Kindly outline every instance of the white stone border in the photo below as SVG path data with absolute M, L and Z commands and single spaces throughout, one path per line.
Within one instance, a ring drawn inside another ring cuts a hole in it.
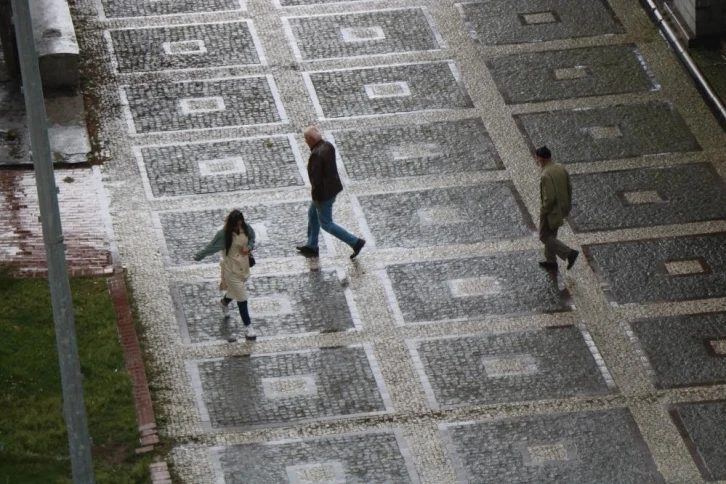
M 380 283 L 385 292 L 389 307 L 393 314 L 394 322 L 397 327 L 403 327 L 407 325 L 399 305 L 391 282 L 388 276 L 386 268 L 375 270 Z
M 204 70 L 237 67 L 244 67 L 267 66 L 267 59 L 264 52 L 261 40 L 254 25 L 253 20 L 249 19 L 239 19 L 241 20 L 208 22 L 193 24 L 156 25 L 136 27 L 123 27 L 103 30 L 103 35 L 109 51 L 111 64 L 113 72 L 118 75 L 139 75 L 151 73 L 168 72 L 179 72 Z M 120 72 L 111 34 L 112 31 L 131 30 L 158 29 L 171 29 L 180 27 L 226 24 L 243 24 L 246 23 L 256 52 L 260 63 L 250 64 L 226 64 L 196 68 L 185 68 Z
M 206 362 L 221 361 L 226 358 L 221 357 L 216 358 L 184 360 L 184 362 L 189 376 L 193 394 L 197 407 L 199 413 L 198 416 L 201 422 L 202 432 L 207 432 L 211 430 L 211 420 L 208 409 L 204 401 L 202 384 L 199 369 L 199 365 L 202 361 Z
M 190 132 L 199 132 L 248 127 L 276 126 L 289 124 L 289 120 L 286 112 L 276 83 L 272 74 L 224 77 L 186 80 L 164 82 L 145 82 L 137 85 L 150 85 L 195 83 L 198 82 L 209 83 L 219 81 L 226 81 L 238 79 L 266 78 L 271 95 L 273 98 L 280 120 L 276 122 L 235 125 L 229 125 L 204 128 L 196 128 L 176 130 L 160 131 L 153 131 L 141 133 L 137 132 L 133 117 L 126 92 L 126 89 L 132 87 L 130 84 L 123 84 L 118 87 L 120 98 L 120 103 L 129 131 L 129 135 L 133 137 L 140 136 L 150 136 L 167 135 L 175 133 Z
M 350 203 L 353 211 L 357 219 L 364 238 L 370 245 L 370 249 L 371 248 L 375 249 L 377 246 L 375 238 L 369 227 L 357 195 L 350 195 Z
M 582 335 L 583 339 L 587 346 L 608 388 L 613 389 L 617 389 L 617 386 L 602 357 L 591 335 L 584 325 L 578 325 L 577 327 Z
M 211 144 L 258 139 L 281 138 L 285 137 L 288 138 L 290 147 L 294 157 L 304 185 L 297 185 L 286 187 L 281 187 L 261 188 L 253 190 L 242 190 L 223 192 L 216 192 L 220 195 L 237 193 L 262 192 L 267 192 L 285 190 L 296 190 L 303 186 L 309 187 L 310 183 L 308 178 L 307 173 L 295 136 L 291 134 L 272 135 L 260 135 L 247 137 L 231 138 L 223 138 L 205 141 L 184 142 L 137 145 L 132 146 L 132 151 L 138 166 L 144 191 L 148 200 L 177 200 L 205 196 L 205 194 L 197 194 L 154 196 L 146 166 L 142 153 L 142 148 L 147 148 Z
M 148 15 L 109 17 L 107 17 L 102 0 L 92 0 L 96 8 L 98 15 L 98 20 L 105 22 L 120 20 L 131 20 L 153 18 L 162 18 L 191 15 L 216 14 L 239 12 L 247 12 L 247 0 L 237 0 L 240 6 L 240 9 L 226 10 L 202 11 L 187 12 L 167 14 Z
M 474 104 L 463 84 L 460 73 L 455 61 L 450 60 L 443 60 L 427 61 L 415 63 L 401 63 L 351 68 L 343 68 L 309 71 L 302 72 L 303 81 L 312 101 L 314 109 L 319 121 L 340 121 L 357 119 L 376 118 L 406 115 L 416 115 L 420 113 L 430 113 L 450 111 L 456 112 L 467 111 L 472 111 L 474 114 L 467 116 L 467 119 L 478 115 L 478 109 Z M 443 64 L 444 62 L 448 65 L 454 80 L 462 95 L 471 101 L 472 106 L 459 108 L 455 107 L 450 107 L 376 114 L 370 114 L 335 117 L 326 117 L 318 96 L 311 78 L 311 74 L 331 72 L 339 72 L 361 70 L 373 70 L 405 66 L 418 66 L 428 64 Z
M 437 400 L 436 396 L 424 367 L 418 350 L 418 345 L 422 340 L 415 339 L 405 341 L 409 351 L 411 359 L 413 363 L 414 369 L 419 379 L 430 408 L 433 410 L 441 410 L 441 406 Z
M 436 26 L 432 15 L 427 7 L 421 6 L 415 6 L 416 7 L 389 8 L 374 10 L 364 10 L 348 12 L 341 12 L 302 16 L 286 16 L 281 18 L 282 22 L 283 30 L 293 52 L 295 59 L 299 62 L 315 62 L 335 60 L 344 60 L 373 58 L 387 56 L 398 56 L 412 54 L 420 54 L 426 52 L 435 52 L 445 49 L 446 45 L 440 32 Z M 394 11 L 411 11 L 419 9 L 422 13 L 432 32 L 437 48 L 432 49 L 409 51 L 401 51 L 395 50 L 388 52 L 376 54 L 371 54 L 303 59 L 301 50 L 293 31 L 289 20 L 294 19 L 333 16 L 352 16 L 357 14 L 376 13 L 382 13 Z M 275 1 L 279 3 L 279 0 L 272 0 Z
M 111 265 L 105 269 L 109 273 L 113 272 L 114 268 L 121 265 L 121 261 L 117 242 L 113 226 L 113 220 L 110 213 L 110 205 L 103 181 L 103 176 L 100 166 L 96 165 L 91 168 L 93 176 L 92 180 L 96 190 L 100 208 L 100 215 L 102 219 L 105 232 L 105 238 L 108 245 L 111 258 Z

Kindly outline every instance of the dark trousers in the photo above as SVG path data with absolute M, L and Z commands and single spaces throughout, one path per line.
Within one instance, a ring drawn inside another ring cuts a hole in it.
M 557 239 L 558 228 L 550 228 L 545 217 L 540 217 L 539 234 L 539 239 L 544 245 L 544 256 L 546 261 L 556 263 L 556 256 L 564 260 L 566 260 L 572 249 L 562 242 Z
M 251 324 L 251 320 L 248 309 L 248 301 L 237 301 L 238 308 L 243 322 L 244 326 L 248 326 Z M 225 295 L 223 299 L 225 304 L 229 304 L 232 300 Z

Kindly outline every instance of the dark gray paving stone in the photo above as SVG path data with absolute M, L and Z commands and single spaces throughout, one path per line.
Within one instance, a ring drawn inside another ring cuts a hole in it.
M 264 138 L 233 139 L 221 141 L 172 145 L 137 147 L 136 152 L 148 179 L 151 192 L 154 197 L 169 197 L 219 193 L 242 190 L 268 189 L 304 185 L 296 156 L 297 149 L 291 136 L 275 136 Z
M 250 27 L 251 21 L 240 21 L 177 26 L 172 27 L 138 28 L 110 30 L 109 35 L 112 41 L 113 49 L 119 72 L 140 72 L 176 69 L 203 68 L 227 66 L 255 65 L 260 64 L 260 59 Z
M 337 131 L 333 133 L 335 144 L 348 176 L 355 180 L 375 178 L 380 179 L 505 169 L 481 118 L 421 124 L 412 124 L 382 128 Z
M 668 102 L 653 101 L 653 102 L 588 109 L 555 111 L 518 115 L 514 115 L 515 120 L 526 137 L 533 152 L 535 148 L 545 144 L 551 149 L 555 158 L 564 163 L 626 158 L 663 153 L 676 153 L 701 150 L 693 135 L 673 106 Z
M 237 207 L 242 210 L 247 222 L 251 224 L 256 233 L 257 245 L 254 254 L 257 259 L 268 257 L 276 258 L 298 256 L 295 246 L 305 239 L 307 232 L 307 217 L 308 201 L 291 203 Z M 160 236 L 165 240 L 166 258 L 167 263 L 173 265 L 198 264 L 192 260 L 194 253 L 206 245 L 223 224 L 226 217 L 233 208 L 192 211 L 162 212 L 158 214 L 160 223 Z M 327 247 L 325 237 L 320 236 L 320 250 L 323 255 Z M 211 256 L 200 263 L 215 262 L 219 260 L 218 256 Z
M 239 0 L 156 0 L 152 1 L 138 2 L 131 0 L 101 0 L 106 18 L 123 17 L 135 17 L 169 15 L 227 11 L 244 10 L 244 3 Z
M 296 54 L 302 60 L 310 60 L 435 50 L 441 48 L 430 23 L 422 8 L 401 9 L 345 14 L 288 18 L 288 24 L 295 41 Z
M 710 163 L 702 163 L 667 167 L 572 175 L 574 208 L 570 223 L 576 231 L 608 230 L 644 226 L 652 226 L 713 220 L 726 218 L 726 186 Z
M 458 4 L 463 19 L 472 37 L 487 45 L 513 44 L 616 34 L 620 34 L 625 32 L 606 0 L 510 0 L 506 1 L 490 0 L 478 2 Z
M 639 484 L 664 482 L 632 416 L 626 408 L 600 411 L 523 417 L 448 425 L 442 430 L 450 448 L 460 482 L 479 483 L 568 483 Z
M 667 388 L 719 384 L 726 383 L 726 313 L 711 313 L 707 314 L 656 318 L 634 322 L 630 324 L 638 345 L 647 357 L 658 388 Z
M 272 277 L 251 277 L 247 282 L 250 311 L 254 326 L 260 337 L 346 331 L 354 328 L 359 318 L 356 308 L 349 305 L 345 288 L 341 286 L 337 271 L 320 271 L 290 275 L 279 275 Z M 173 288 L 184 342 L 193 344 L 224 341 L 233 331 L 241 329 L 242 323 L 236 307 L 230 307 L 231 320 L 225 324 L 219 304 L 218 281 L 201 281 L 176 284 Z
M 298 6 L 317 5 L 332 4 L 341 3 L 356 2 L 361 0 L 273 0 L 273 2 L 280 7 L 293 7 Z
M 270 75 L 251 77 L 149 84 L 140 84 L 122 87 L 122 91 L 126 98 L 135 133 L 145 133 L 231 127 L 283 122 L 283 116 L 276 102 Z
M 709 402 L 685 403 L 671 407 L 671 416 L 678 427 L 704 479 L 708 481 L 717 481 L 726 480 L 726 425 L 726 401 L 714 401 Z
M 678 301 L 726 296 L 726 232 L 711 235 L 645 240 L 631 242 L 609 243 L 584 246 L 584 252 L 601 281 L 602 286 L 610 300 L 619 303 L 639 303 L 669 301 Z
M 378 115 L 432 110 L 473 108 L 473 104 L 460 82 L 453 61 L 410 64 L 370 68 L 311 72 L 305 73 L 314 91 L 317 114 L 322 118 L 334 118 Z
M 311 438 L 224 447 L 212 449 L 213 460 L 218 463 L 217 475 L 223 477 L 226 484 L 239 483 L 280 484 L 297 483 L 301 484 L 324 483 L 368 484 L 373 483 L 420 483 L 401 432 L 393 431 L 335 435 L 323 438 Z
M 510 402 L 565 398 L 608 394 L 612 392 L 613 383 L 605 368 L 598 365 L 590 348 L 577 326 L 562 327 L 492 335 L 477 335 L 413 341 L 409 342 L 414 362 L 427 393 L 430 405 L 436 409 Z
M 388 396 L 379 392 L 377 369 L 370 347 L 350 346 L 282 353 L 237 357 L 187 362 L 206 430 L 245 427 L 272 427 L 317 420 L 386 413 L 389 409 Z
M 649 72 L 644 69 L 644 61 L 634 45 L 612 45 L 604 46 L 510 55 L 491 58 L 486 62 L 506 103 L 511 104 L 604 95 L 645 92 L 653 90 L 657 87 Z
M 377 246 L 385 248 L 396 247 L 421 247 L 441 245 L 474 243 L 495 239 L 531 236 L 535 227 L 519 195 L 511 181 L 504 181 L 478 185 L 405 192 L 377 194 L 357 197 Z
M 400 313 L 398 324 L 458 320 L 476 320 L 495 315 L 566 311 L 570 309 L 567 290 L 559 291 L 556 280 L 538 266 L 540 257 L 537 251 L 498 254 L 482 257 L 411 263 L 387 266 L 385 271 L 390 281 L 389 298 L 394 301 Z

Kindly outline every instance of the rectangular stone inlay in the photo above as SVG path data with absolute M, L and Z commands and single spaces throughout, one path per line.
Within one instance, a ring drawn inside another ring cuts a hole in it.
M 590 75 L 588 68 L 584 66 L 576 66 L 574 67 L 559 68 L 554 70 L 554 75 L 557 80 L 561 80 L 580 79 L 586 77 Z
M 417 212 L 421 224 L 426 226 L 430 225 L 449 224 L 453 224 L 466 222 L 467 218 L 462 215 L 460 208 L 453 206 L 436 206 L 419 209 Z
M 667 261 L 664 263 L 666 271 L 670 275 L 683 275 L 698 274 L 711 273 L 707 265 L 704 268 L 704 260 L 700 258 L 694 258 L 692 259 L 687 259 Z
M 521 18 L 523 25 L 534 25 L 550 23 L 555 23 L 560 22 L 559 16 L 553 11 L 545 11 L 547 12 L 525 13 L 519 14 Z
M 657 190 L 640 190 L 636 191 L 629 191 L 621 192 L 622 198 L 626 205 L 636 205 L 658 203 L 665 201 L 665 200 Z
M 431 408 L 439 409 L 510 402 L 517 402 L 591 395 L 604 395 L 613 392 L 601 369 L 602 362 L 596 360 L 580 330 L 573 326 L 506 333 L 480 334 L 407 341 L 413 361 L 428 397 Z
M 370 99 L 392 97 L 401 97 L 410 96 L 411 94 L 408 84 L 405 82 L 400 81 L 398 82 L 364 85 L 366 93 Z
M 707 341 L 710 347 L 710 351 L 715 355 L 720 356 L 726 356 L 726 338 L 722 339 L 718 339 Z
M 460 465 L 455 466 L 459 483 L 479 483 L 622 483 L 655 484 L 664 482 L 629 410 L 624 408 L 603 410 L 491 419 L 473 422 L 445 424 L 440 426 L 449 450 Z
M 215 97 L 184 99 L 180 100 L 180 109 L 184 115 L 199 113 L 224 111 L 226 109 L 223 98 L 216 96 Z
M 341 462 L 326 462 L 324 463 L 319 463 L 303 465 L 289 466 L 286 469 L 289 484 L 346 484 L 345 473 Z
M 317 393 L 317 387 L 315 383 L 315 374 L 309 374 L 307 375 L 298 375 L 286 377 L 262 378 L 261 381 L 265 397 L 270 399 L 287 398 L 316 395 Z
M 209 160 L 201 160 L 198 162 L 199 168 L 199 172 L 201 176 L 213 176 L 226 175 L 236 173 L 245 173 L 246 169 L 244 161 L 242 158 L 236 157 L 234 158 L 229 158 Z
M 408 143 L 397 146 L 392 146 L 390 149 L 394 161 L 409 160 L 414 160 L 426 157 L 439 157 L 443 155 L 440 145 L 435 143 L 416 142 L 418 143 Z
M 595 140 L 599 140 L 611 138 L 619 138 L 623 136 L 621 129 L 616 125 L 612 126 L 595 126 L 586 128 L 586 132 Z
M 207 51 L 205 44 L 203 40 L 187 40 L 185 41 L 165 42 L 161 43 L 164 51 L 167 55 L 201 54 L 205 54 Z
M 703 480 L 707 482 L 721 481 L 726 480 L 726 432 L 726 400 L 677 404 L 671 407 L 670 413 L 686 443 L 693 459 L 701 473 Z
M 479 277 L 477 278 L 457 279 L 448 281 L 449 288 L 453 297 L 469 297 L 493 295 L 501 292 L 501 287 L 496 278 L 490 277 Z
M 249 300 L 249 308 L 250 312 L 253 317 L 262 316 L 266 316 L 287 315 L 292 313 L 292 304 L 287 296 L 279 295 L 281 296 L 266 296 L 253 298 Z
M 383 29 L 379 26 L 373 26 L 369 27 L 347 27 L 341 28 L 341 34 L 345 42 L 364 42 L 385 39 L 385 35 Z

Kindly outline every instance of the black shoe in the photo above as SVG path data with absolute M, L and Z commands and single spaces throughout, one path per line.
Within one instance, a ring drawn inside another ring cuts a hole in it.
M 350 257 L 350 259 L 352 259 L 356 258 L 362 249 L 365 245 L 366 241 L 364 239 L 360 238 L 359 238 L 355 245 L 353 247 L 353 253 Z
M 317 248 L 313 248 L 306 246 L 297 246 L 296 248 L 299 252 L 300 254 L 305 256 L 306 257 L 319 257 L 319 249 Z
M 545 269 L 552 270 L 557 270 L 558 268 L 557 262 L 539 261 L 539 266 Z
M 576 250 L 572 250 L 569 254 L 567 258 L 568 263 L 567 266 L 567 270 L 570 270 L 573 266 L 578 257 L 579 253 L 580 252 Z

